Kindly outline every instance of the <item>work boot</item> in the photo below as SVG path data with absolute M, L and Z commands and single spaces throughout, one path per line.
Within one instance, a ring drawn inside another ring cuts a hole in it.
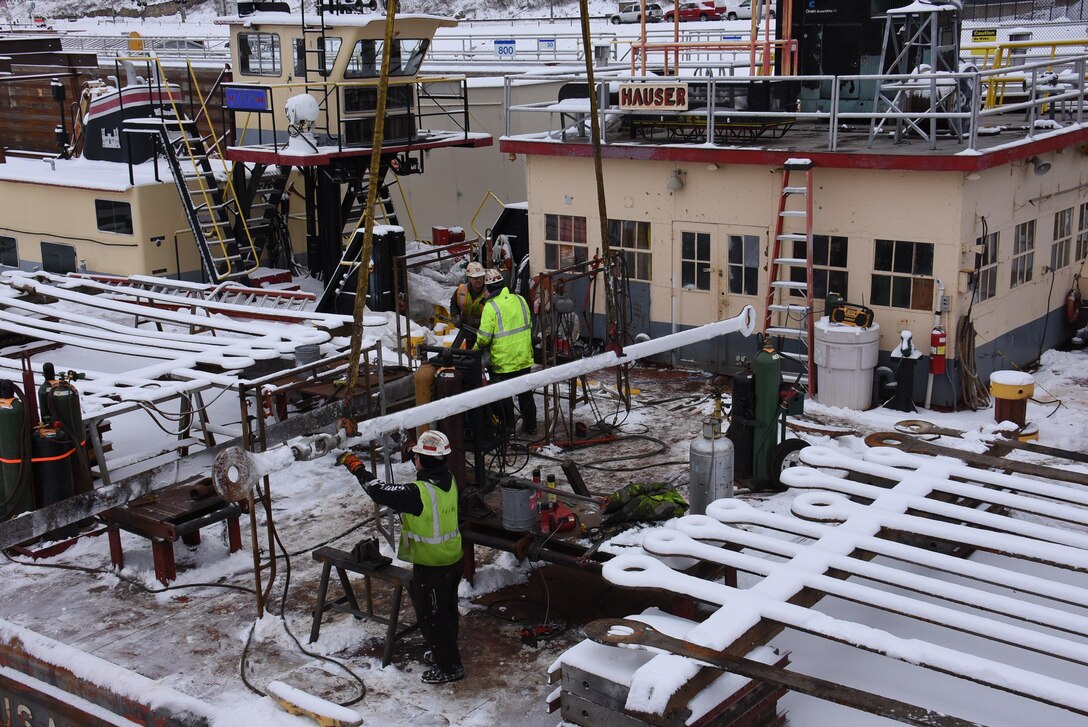
M 433 684 L 439 684 L 458 681 L 464 678 L 465 674 L 464 669 L 462 665 L 458 665 L 448 671 L 444 671 L 438 668 L 431 669 L 423 673 L 421 679 L 424 683 Z
M 436 662 L 434 656 L 433 650 L 426 650 L 423 654 L 422 658 L 423 662 L 429 666 L 435 666 Z
M 537 435 L 537 426 L 536 422 L 524 422 L 522 428 L 522 432 L 528 435 L 533 436 Z

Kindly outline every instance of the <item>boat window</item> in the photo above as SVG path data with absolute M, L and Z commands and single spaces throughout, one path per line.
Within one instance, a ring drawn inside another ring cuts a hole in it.
M 847 267 L 848 251 L 848 238 L 842 236 L 812 235 L 813 282 L 813 298 L 825 299 L 831 291 L 845 298 L 849 296 Z M 795 266 L 791 268 L 790 279 L 794 282 L 806 282 L 806 270 L 801 267 Z M 802 259 L 806 257 L 806 241 L 794 241 L 793 257 Z M 790 289 L 791 297 L 804 297 L 806 292 Z
M 1088 258 L 1088 203 L 1080 204 L 1079 211 L 1079 216 L 1078 231 L 1076 241 L 1076 260 L 1079 261 Z
M 411 76 L 417 73 L 429 44 L 428 39 L 395 39 L 390 50 L 390 76 Z M 354 47 L 345 72 L 345 78 L 373 78 L 379 75 L 381 60 L 384 48 L 384 40 L 359 40 Z
M 0 266 L 9 267 L 18 267 L 19 263 L 18 261 L 17 244 L 16 237 L 0 236 Z
M 1069 265 L 1073 230 L 1072 226 L 1074 209 L 1071 207 L 1055 213 L 1053 231 L 1053 241 L 1051 251 L 1051 262 L 1050 269 L 1059 270 Z
M 544 243 L 545 259 L 545 268 L 553 270 L 567 267 L 587 261 L 588 255 L 586 217 L 577 216 L 546 214 L 545 219 L 545 239 Z
M 95 199 L 97 228 L 102 231 L 129 235 L 133 234 L 133 221 L 130 203 L 111 200 Z
M 976 239 L 976 248 L 981 248 L 982 252 L 976 255 L 976 267 L 978 271 L 975 282 L 975 301 L 983 301 L 995 297 L 1000 244 L 1000 232 L 993 232 Z
M 1010 267 L 1010 289 L 1032 281 L 1034 262 L 1035 236 L 1036 222 L 1033 220 L 1017 225 L 1014 231 L 1013 254 Z
M 330 76 L 342 43 L 342 38 L 326 37 L 324 41 L 324 54 L 319 54 L 315 48 L 307 51 L 304 38 L 294 38 L 294 76 L 299 77 L 305 77 L 308 66 L 318 67 L 323 57 L 323 69 L 320 74 L 325 77 Z M 308 54 L 314 57 L 307 61 Z
M 754 295 L 758 294 L 759 250 L 760 237 L 756 235 L 728 235 L 728 284 L 730 293 L 748 295 Z
M 266 33 L 238 33 L 238 40 L 239 64 L 240 72 L 244 75 L 277 76 L 281 75 L 281 61 L 280 40 L 278 34 Z
M 708 291 L 711 289 L 710 262 L 711 237 L 709 233 L 684 231 L 681 234 L 681 287 L 686 290 Z
M 77 271 L 75 246 L 65 244 L 42 241 L 41 246 L 42 268 L 47 272 L 61 274 L 73 273 Z
M 645 221 L 619 220 L 609 220 L 608 224 L 609 244 L 612 250 L 623 253 L 626 275 L 632 280 L 648 281 L 652 280 L 652 270 L 650 246 L 650 223 Z
M 934 247 L 933 243 L 891 240 L 876 240 L 874 266 L 871 288 L 871 303 L 876 305 L 917 310 L 932 310 L 934 305 L 933 296 L 934 292 L 933 267 Z

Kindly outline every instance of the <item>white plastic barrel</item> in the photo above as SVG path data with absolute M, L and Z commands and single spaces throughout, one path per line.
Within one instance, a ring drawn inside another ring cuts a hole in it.
M 862 410 L 870 409 L 872 400 L 873 373 L 878 361 L 880 336 L 879 324 L 864 328 L 831 322 L 826 316 L 814 324 L 814 357 L 817 370 L 817 391 L 816 400 L 822 405 Z

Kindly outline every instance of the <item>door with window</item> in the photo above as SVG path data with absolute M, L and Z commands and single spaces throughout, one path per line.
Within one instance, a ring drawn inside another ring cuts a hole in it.
M 700 326 L 718 319 L 721 295 L 720 272 L 718 265 L 719 254 L 717 248 L 715 226 L 694 223 L 676 222 L 674 226 L 674 285 L 678 302 L 676 319 L 680 327 Z

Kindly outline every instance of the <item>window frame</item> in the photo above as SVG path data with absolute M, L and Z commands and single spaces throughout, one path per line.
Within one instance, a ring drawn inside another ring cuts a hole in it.
M 1050 268 L 1054 271 L 1062 269 L 1069 266 L 1071 253 L 1073 234 L 1073 206 L 1055 213 L 1054 217 L 1051 249 Z
M 253 76 L 276 77 L 281 76 L 283 67 L 281 40 L 279 34 L 262 31 L 242 31 L 237 36 L 239 42 L 238 57 L 239 74 L 246 76 Z M 268 42 L 271 51 L 270 58 L 271 69 L 266 69 L 261 46 Z M 248 42 L 250 37 L 256 38 L 256 48 Z M 255 58 L 257 62 L 257 66 L 252 65 Z
M 712 237 L 710 232 L 690 230 L 683 230 L 681 234 L 680 257 L 680 288 L 687 292 L 710 292 L 712 288 L 711 265 Z M 688 288 L 685 282 L 689 268 L 693 287 Z M 691 255 L 686 254 L 687 241 L 690 236 L 691 242 Z M 705 257 L 700 255 L 701 249 L 701 243 L 705 240 Z M 704 273 L 706 277 L 706 286 L 700 285 L 701 277 Z M 698 265 L 702 265 L 706 268 L 701 270 Z
M 352 47 L 343 76 L 347 80 L 373 79 L 379 77 L 381 69 L 381 62 L 384 49 L 384 39 L 359 39 Z M 389 73 L 390 77 L 407 77 L 416 76 L 430 46 L 430 40 L 426 38 L 395 38 L 390 55 L 391 68 Z M 410 43 L 417 44 L 406 52 L 405 48 Z M 365 47 L 370 49 L 367 54 L 360 51 Z M 361 60 L 356 64 L 356 58 Z
M 907 310 L 933 310 L 935 285 L 934 271 L 936 247 L 934 243 L 904 240 L 876 239 L 874 246 L 874 254 L 870 290 L 870 301 L 872 305 Z M 881 267 L 882 248 L 886 248 L 889 267 Z M 878 289 L 886 279 L 886 292 Z M 900 299 L 905 294 L 907 299 L 905 306 Z
M 826 299 L 832 290 L 846 300 L 849 296 L 849 238 L 839 235 L 818 235 L 814 234 L 812 238 L 813 254 L 813 299 Z M 792 267 L 789 278 L 794 282 L 806 282 L 804 268 Z M 805 241 L 795 241 L 793 249 L 793 257 L 800 258 L 805 256 Z M 836 259 L 841 255 L 841 264 L 832 264 L 833 250 L 834 246 L 841 243 L 841 253 L 833 254 Z M 805 297 L 805 291 L 790 289 L 790 297 Z M 833 276 L 836 282 L 836 288 L 842 289 L 833 290 L 831 283 Z
M 583 216 L 545 213 L 544 252 L 544 267 L 548 270 L 558 270 L 588 261 L 588 233 L 587 218 Z M 569 234 L 565 235 L 564 220 L 569 220 Z M 563 239 L 564 235 L 570 239 Z
M 727 266 L 727 288 L 730 294 L 737 295 L 758 296 L 759 290 L 760 244 L 762 240 L 759 235 L 751 234 L 735 234 L 731 233 L 726 236 L 727 248 L 726 254 Z M 740 242 L 739 255 L 733 254 L 738 251 L 734 242 Z
M 1079 205 L 1078 222 L 1078 227 L 1076 237 L 1076 241 L 1075 260 L 1078 262 L 1088 258 L 1088 202 L 1084 202 Z
M 134 221 L 131 203 L 127 201 L 96 198 L 94 201 L 97 230 L 111 234 L 126 235 L 130 236 L 134 234 Z M 127 214 L 123 214 L 120 210 L 127 210 Z
M 990 232 L 976 240 L 976 246 L 981 247 L 981 252 L 977 253 L 978 259 L 976 266 L 977 273 L 974 283 L 974 294 L 976 302 L 981 302 L 995 297 L 997 292 L 997 276 L 1000 257 L 1000 231 Z
M 1010 262 L 1010 290 L 1032 281 L 1033 273 L 1035 246 L 1036 220 L 1031 220 L 1017 225 L 1014 229 L 1013 253 Z
M 613 219 L 608 219 L 609 244 L 611 251 L 622 253 L 627 277 L 631 281 L 652 282 L 652 246 L 651 225 L 650 221 Z
M 12 268 L 19 269 L 18 241 L 15 237 L 8 235 L 0 235 L 0 267 Z M 14 254 L 14 262 L 6 262 L 5 257 L 9 252 Z

